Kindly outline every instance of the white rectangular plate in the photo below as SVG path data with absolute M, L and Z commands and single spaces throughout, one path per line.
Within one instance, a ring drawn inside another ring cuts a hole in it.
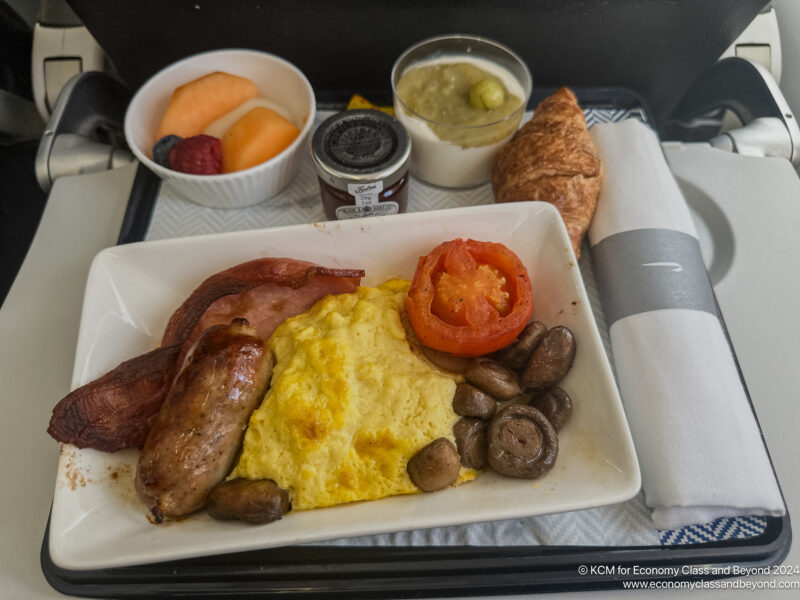
M 486 471 L 477 481 L 435 493 L 403 496 L 289 514 L 277 522 L 261 526 L 213 520 L 204 513 L 163 525 L 152 525 L 132 486 L 138 450 L 106 453 L 63 446 L 56 482 L 49 541 L 52 560 L 62 568 L 85 569 L 115 567 L 379 533 L 504 519 L 589 508 L 625 501 L 636 494 L 641 484 L 638 463 L 619 395 L 561 217 L 555 208 L 545 203 L 512 203 L 132 244 L 103 250 L 95 259 L 88 279 L 73 376 L 73 386 L 87 383 L 126 359 L 156 347 L 171 312 L 209 275 L 255 257 L 278 256 L 305 259 L 327 266 L 366 269 L 365 285 L 376 285 L 393 276 L 411 278 L 418 259 L 442 242 L 459 237 L 504 243 L 517 253 L 528 269 L 534 292 L 534 317 L 550 327 L 561 323 L 574 332 L 578 349 L 573 367 L 562 385 L 574 401 L 574 415 L 559 434 L 560 448 L 555 468 L 539 480 L 517 480 Z

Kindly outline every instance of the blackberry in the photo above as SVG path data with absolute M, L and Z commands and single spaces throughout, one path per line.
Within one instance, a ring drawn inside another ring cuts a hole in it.
M 160 165 L 167 168 L 172 168 L 170 164 L 169 157 L 171 150 L 177 143 L 183 139 L 179 136 L 175 135 L 166 135 L 157 141 L 154 145 L 152 150 L 153 160 Z

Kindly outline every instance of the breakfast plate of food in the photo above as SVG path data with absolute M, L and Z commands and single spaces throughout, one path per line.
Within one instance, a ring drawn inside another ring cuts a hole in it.
M 62 443 L 50 525 L 49 550 L 55 565 L 70 569 L 108 568 L 397 531 L 515 518 L 582 509 L 625 501 L 639 492 L 640 472 L 623 408 L 566 229 L 557 208 L 544 202 L 522 202 L 129 244 L 104 250 L 96 257 L 88 278 L 73 375 L 73 391 L 54 407 L 49 433 Z

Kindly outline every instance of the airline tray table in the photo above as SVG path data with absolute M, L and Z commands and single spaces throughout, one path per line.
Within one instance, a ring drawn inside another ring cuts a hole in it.
M 129 567 L 81 571 L 56 567 L 48 553 L 48 528 L 41 549 L 41 566 L 50 585 L 65 594 L 108 598 L 177 597 L 236 597 L 393 598 L 462 596 L 621 588 L 623 581 L 642 580 L 696 581 L 713 579 L 713 568 L 719 567 L 717 577 L 736 574 L 734 570 L 778 564 L 790 550 L 791 532 L 789 517 L 730 517 L 673 531 L 654 530 L 642 493 L 626 503 L 600 508 L 524 519 L 398 533 Z M 313 166 L 307 155 L 293 184 L 273 200 L 245 209 L 221 210 L 207 208 L 179 199 L 142 166 L 138 168 L 120 235 L 120 243 L 325 221 Z M 621 88 L 576 88 L 589 124 L 634 118 L 649 122 L 648 110 L 639 95 Z M 408 212 L 492 203 L 490 185 L 454 192 L 431 187 L 411 179 Z M 607 331 L 595 288 L 589 251 L 581 253 L 580 268 L 608 352 Z M 320 103 L 317 119 L 318 124 L 340 105 Z M 536 89 L 531 107 L 554 90 Z

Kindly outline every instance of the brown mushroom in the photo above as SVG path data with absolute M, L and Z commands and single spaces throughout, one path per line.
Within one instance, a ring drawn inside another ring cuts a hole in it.
M 469 417 L 475 417 L 479 419 L 488 420 L 492 418 L 496 411 L 496 400 L 471 384 L 462 382 L 457 385 L 453 401 L 453 409 L 458 415 Z
M 446 371 L 457 373 L 463 373 L 467 366 L 470 359 L 456 356 L 446 353 L 438 351 L 422 344 L 420 348 L 422 352 L 433 364 Z
M 532 354 L 541 341 L 547 331 L 547 327 L 542 323 L 538 321 L 533 321 L 527 325 L 517 339 L 509 345 L 495 353 L 494 358 L 501 363 L 516 371 L 522 371 L 526 366 Z
M 457 449 L 463 466 L 476 469 L 484 469 L 487 461 L 487 423 L 480 419 L 472 417 L 464 417 L 453 426 L 453 430 L 456 441 Z
M 561 388 L 556 386 L 547 389 L 543 392 L 534 396 L 529 404 L 543 413 L 556 431 L 559 431 L 570 417 L 572 410 L 572 402 L 568 394 Z
M 510 405 L 499 411 L 489 425 L 488 432 L 488 462 L 495 471 L 508 476 L 531 479 L 540 477 L 554 465 L 558 450 L 558 440 L 555 430 L 544 415 L 534 407 L 523 405 Z
M 222 483 L 216 486 L 209 495 L 206 502 L 206 510 L 213 517 L 219 519 L 238 519 L 253 524 L 262 524 L 272 522 L 281 518 L 291 507 L 288 493 L 277 485 L 274 481 L 265 479 L 259 480 L 233 479 Z
M 522 391 L 518 375 L 510 369 L 493 360 L 486 358 L 478 358 L 471 360 L 464 374 L 465 380 L 499 401 L 509 400 L 519 395 Z
M 456 448 L 451 441 L 446 438 L 438 438 L 424 447 L 411 458 L 407 465 L 407 470 L 412 481 L 419 489 L 425 492 L 436 491 L 447 487 L 457 480 L 460 469 L 460 458 Z
M 576 343 L 572 332 L 564 326 L 556 326 L 548 331 L 534 351 L 520 380 L 522 386 L 526 389 L 542 389 L 558 384 L 566 375 L 571 367 L 576 353 Z

